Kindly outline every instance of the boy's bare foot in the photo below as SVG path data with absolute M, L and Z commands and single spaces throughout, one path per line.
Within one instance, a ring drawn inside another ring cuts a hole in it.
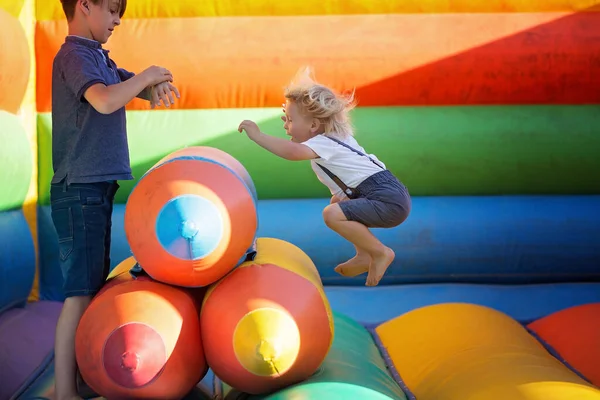
M 345 277 L 355 277 L 365 273 L 368 271 L 371 262 L 371 258 L 368 254 L 360 253 L 351 259 L 343 263 L 338 265 L 334 270 L 339 274 Z
M 366 286 L 376 286 L 380 281 L 384 275 L 387 269 L 394 259 L 395 258 L 395 254 L 393 250 L 387 247 L 379 254 L 373 256 L 372 262 L 370 266 L 368 271 L 368 275 L 366 281 Z

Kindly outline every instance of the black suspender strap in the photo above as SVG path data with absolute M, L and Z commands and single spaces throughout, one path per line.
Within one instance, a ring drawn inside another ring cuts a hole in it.
M 379 167 L 379 168 L 384 169 L 380 164 L 367 155 L 354 148 L 343 142 L 335 138 L 323 135 L 327 138 L 341 145 L 358 154 L 362 156 L 366 157 L 373 163 Z
M 328 169 L 325 167 L 318 163 L 316 164 L 336 183 L 349 198 L 353 198 L 355 196 L 356 192 L 343 183 L 339 178 Z
M 315 163 L 336 183 L 349 198 L 355 198 L 360 194 L 354 189 L 349 187 L 327 168 L 317 162 Z M 345 147 L 361 156 L 365 156 L 372 162 L 376 165 L 383 170 L 384 168 L 378 163 L 370 157 L 339 140 L 328 136 L 322 135 L 325 137 Z

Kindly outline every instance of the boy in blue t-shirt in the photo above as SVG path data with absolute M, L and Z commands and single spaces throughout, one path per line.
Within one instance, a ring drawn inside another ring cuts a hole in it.
M 65 300 L 56 330 L 55 353 L 56 399 L 79 399 L 76 382 L 77 371 L 74 340 L 77 326 L 92 297 L 100 290 L 109 272 L 111 221 L 114 197 L 118 187 L 117 180 L 133 180 L 130 164 L 126 127 L 125 105 L 137 96 L 149 100 L 153 109 L 162 102 L 167 107 L 174 102 L 173 93 L 179 98 L 178 90 L 171 84 L 173 77 L 167 69 L 153 65 L 137 75 L 120 68 L 110 59 L 108 51 L 102 48 L 120 22 L 126 8 L 126 0 L 61 0 L 64 13 L 68 21 L 69 33 L 54 59 L 52 75 L 52 152 L 54 173 L 50 190 L 52 217 L 58 238 L 60 263 L 64 281 L 63 288 Z

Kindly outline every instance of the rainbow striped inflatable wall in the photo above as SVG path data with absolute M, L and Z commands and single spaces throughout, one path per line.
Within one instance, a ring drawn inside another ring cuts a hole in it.
M 600 75 L 589 72 L 598 62 L 600 27 L 596 14 L 585 9 L 593 1 L 551 0 L 477 0 L 408 2 L 404 0 L 294 1 L 215 0 L 187 1 L 130 0 L 125 19 L 107 45 L 118 65 L 137 72 L 153 64 L 170 67 L 183 96 L 170 113 L 152 112 L 142 99 L 130 104 L 129 125 L 131 154 L 137 178 L 162 156 L 185 145 L 199 144 L 217 147 L 237 157 L 251 173 L 262 198 L 322 197 L 328 193 L 305 166 L 280 160 L 242 141 L 235 132 L 240 120 L 255 118 L 269 133 L 284 134 L 279 118 L 283 87 L 301 64 L 313 64 L 318 79 L 339 89 L 356 89 L 360 107 L 353 116 L 360 141 L 387 161 L 415 195 L 567 194 L 600 192 L 600 182 L 589 173 L 600 168 L 600 160 L 594 151 L 600 144 L 600 136 L 592 134 L 600 122 L 599 109 L 591 104 L 600 102 Z M 51 62 L 67 31 L 58 0 L 38 3 L 36 28 L 37 90 L 40 155 L 39 189 L 42 201 L 47 201 L 50 166 Z M 126 183 L 118 198 L 124 201 L 132 185 Z
M 138 73 L 153 63 L 170 68 L 182 95 L 172 110 L 150 110 L 149 104 L 136 99 L 127 108 L 131 161 L 137 180 L 163 156 L 187 146 L 210 146 L 227 152 L 241 162 L 251 175 L 259 197 L 260 237 L 276 236 L 302 248 L 316 264 L 335 312 L 343 311 L 358 321 L 379 325 L 428 302 L 465 300 L 505 310 L 517 320 L 530 322 L 572 305 L 600 301 L 597 286 L 566 286 L 569 281 L 598 281 L 600 164 L 600 0 L 171 0 L 130 0 L 124 19 L 107 46 L 118 65 Z M 16 392 L 51 352 L 53 336 L 38 334 L 42 328 L 53 332 L 62 299 L 55 236 L 48 209 L 51 174 L 51 62 L 68 31 L 59 0 L 0 0 L 0 213 L 0 324 L 22 314 L 18 328 L 0 330 L 0 343 L 10 343 L 7 363 L 38 338 L 22 371 L 0 361 L 0 370 L 15 372 L 0 383 L 0 400 Z M 380 287 L 368 295 L 377 311 L 370 313 L 357 299 L 364 279 L 342 279 L 334 274 L 331 267 L 353 255 L 353 249 L 324 226 L 320 217 L 328 193 L 307 165 L 279 159 L 250 142 L 236 130 L 241 119 L 254 119 L 269 134 L 285 137 L 280 118 L 283 88 L 299 66 L 313 65 L 317 79 L 340 90 L 356 89 L 359 106 L 352 114 L 359 142 L 382 159 L 409 188 L 415 200 L 411 218 L 397 230 L 377 232 L 399 255 Z M 114 266 L 131 255 L 123 229 L 124 205 L 136 181 L 121 182 L 114 214 L 112 261 Z M 352 321 L 339 316 L 341 338 L 368 338 Z M 487 284 L 551 283 L 557 287 L 514 286 L 510 294 Z M 393 285 L 423 283 L 428 289 L 407 286 L 400 294 Z M 382 359 L 358 361 L 385 369 Z M 23 340 L 20 345 L 2 337 L 3 331 Z M 451 285 L 443 293 L 428 283 Z M 539 294 L 539 304 L 528 304 L 533 292 Z M 364 352 L 376 349 L 369 337 Z

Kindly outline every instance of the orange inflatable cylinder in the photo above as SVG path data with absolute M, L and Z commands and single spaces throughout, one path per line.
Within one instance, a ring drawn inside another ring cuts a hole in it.
M 132 256 L 117 267 L 102 290 L 96 295 L 80 321 L 75 337 L 76 357 L 82 378 L 97 393 L 107 398 L 168 399 L 182 399 L 202 378 L 208 369 L 204 355 L 200 333 L 197 305 L 193 297 L 186 290 L 159 283 L 146 276 L 134 278 L 127 272 L 136 263 Z
M 131 192 L 126 205 L 125 218 L 125 231 L 132 253 L 146 273 L 156 280 L 168 284 L 185 287 L 198 287 L 207 286 L 221 278 L 246 259 L 247 254 L 252 252 L 258 224 L 256 205 L 256 192 L 251 178 L 241 163 L 227 153 L 214 148 L 198 146 L 181 149 L 168 155 L 153 166 L 140 180 Z
M 304 380 L 313 374 L 319 367 L 328 353 L 334 336 L 333 320 L 329 303 L 325 295 L 319 274 L 311 259 L 299 248 L 285 241 L 269 238 L 259 238 L 256 243 L 256 256 L 253 261 L 246 261 L 224 278 L 209 288 L 204 299 L 200 317 L 203 341 L 209 366 L 221 380 L 237 390 L 252 394 L 264 394 Z

